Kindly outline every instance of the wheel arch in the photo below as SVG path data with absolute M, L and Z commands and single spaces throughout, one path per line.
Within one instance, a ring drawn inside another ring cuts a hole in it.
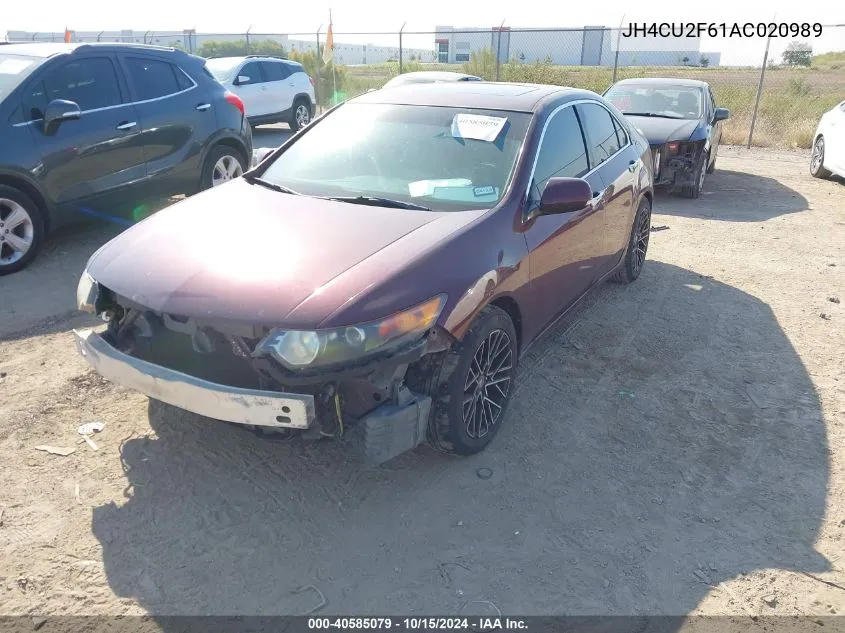
M 45 233 L 49 232 L 53 223 L 49 206 L 45 197 L 36 185 L 23 177 L 3 172 L 0 172 L 0 185 L 4 185 L 18 189 L 24 193 L 33 200 L 37 206 L 42 218 L 44 225 Z
M 497 307 L 507 313 L 513 324 L 517 339 L 517 356 L 522 348 L 523 332 L 522 314 L 518 303 L 511 295 L 500 295 L 487 304 Z

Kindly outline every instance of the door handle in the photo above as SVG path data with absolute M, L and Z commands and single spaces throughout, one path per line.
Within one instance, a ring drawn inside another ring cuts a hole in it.
M 203 103 L 196 106 L 196 110 L 201 111 L 205 111 L 209 109 L 210 109 L 211 105 L 210 103 Z
M 266 91 L 267 87 L 266 89 L 266 86 L 262 86 L 261 89 L 262 91 Z
M 115 129 L 120 131 L 124 131 L 129 130 L 137 126 L 137 122 L 130 122 L 126 121 L 128 122 L 123 122 L 117 125 Z
M 629 162 L 628 170 L 633 173 L 636 169 L 636 168 L 639 164 L 639 159 L 635 160 L 633 160 Z

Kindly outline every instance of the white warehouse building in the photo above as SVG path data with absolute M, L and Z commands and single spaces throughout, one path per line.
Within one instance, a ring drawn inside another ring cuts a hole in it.
M 461 63 L 469 60 L 472 53 L 483 50 L 490 50 L 502 63 L 512 60 L 528 63 L 548 61 L 556 65 L 577 66 L 613 66 L 616 58 L 614 43 L 617 33 L 616 29 L 602 26 L 590 26 L 568 29 L 513 29 L 509 27 L 475 28 L 457 28 L 449 26 L 437 26 L 435 37 L 436 60 L 440 63 Z M 720 52 L 700 52 L 700 38 L 677 38 L 676 43 L 663 41 L 659 50 L 620 50 L 617 63 L 621 66 L 699 66 L 703 61 L 710 66 L 719 66 Z

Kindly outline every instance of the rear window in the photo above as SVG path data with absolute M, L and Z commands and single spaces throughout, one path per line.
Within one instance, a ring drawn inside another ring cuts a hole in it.
M 43 60 L 42 58 L 14 55 L 7 55 L 0 54 L 0 99 L 12 92 Z

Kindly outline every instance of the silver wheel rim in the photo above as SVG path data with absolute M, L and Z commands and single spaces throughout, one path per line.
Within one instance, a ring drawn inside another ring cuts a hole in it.
M 225 155 L 218 160 L 214 167 L 212 175 L 212 186 L 214 187 L 229 181 L 242 175 L 243 171 L 241 164 L 236 158 L 230 155 Z
M 466 432 L 470 438 L 477 439 L 485 437 L 499 422 L 510 392 L 513 369 L 513 348 L 510 337 L 504 330 L 496 329 L 491 332 L 476 350 L 468 370 L 463 391 L 462 412 Z
M 0 265 L 11 265 L 23 258 L 33 245 L 35 231 L 32 219 L 23 206 L 10 199 L 0 198 Z
M 297 123 L 299 127 L 305 127 L 309 122 L 310 118 L 310 114 L 307 107 L 301 103 L 297 108 L 295 114 L 295 118 Z
M 824 143 L 823 139 L 819 138 L 816 142 L 813 147 L 813 151 L 811 161 L 811 168 L 814 173 L 818 172 L 819 168 L 821 167 L 823 159 Z

